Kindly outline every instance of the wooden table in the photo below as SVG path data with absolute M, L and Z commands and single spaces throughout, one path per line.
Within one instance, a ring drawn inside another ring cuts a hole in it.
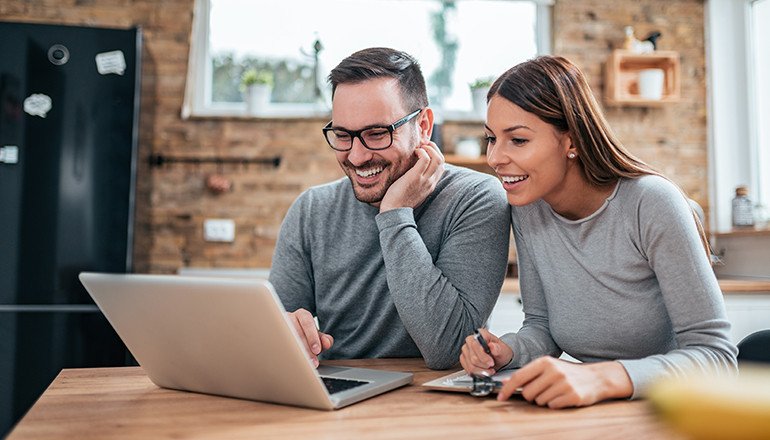
M 33 439 L 187 438 L 302 439 L 403 439 L 426 438 L 502 439 L 525 438 L 550 439 L 674 439 L 679 438 L 660 423 L 645 401 L 612 401 L 580 409 L 553 410 L 537 407 L 516 396 L 507 402 L 498 402 L 492 398 L 476 398 L 466 394 L 426 390 L 420 384 L 449 373 L 429 370 L 421 359 L 382 359 L 326 362 L 333 365 L 341 364 L 412 372 L 416 377 L 411 385 L 336 411 L 321 411 L 163 389 L 154 385 L 139 367 L 64 369 L 10 434 L 8 440 Z

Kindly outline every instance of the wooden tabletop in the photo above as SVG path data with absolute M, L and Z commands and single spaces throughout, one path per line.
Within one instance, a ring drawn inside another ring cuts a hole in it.
M 506 402 L 497 402 L 493 397 L 477 398 L 467 394 L 426 390 L 421 384 L 450 372 L 428 370 L 421 359 L 381 359 L 325 362 L 332 365 L 346 365 L 412 372 L 415 376 L 413 384 L 336 411 L 322 411 L 162 389 L 154 385 L 139 367 L 76 369 L 63 370 L 36 403 L 8 436 L 8 440 L 43 439 L 235 438 L 252 439 L 356 439 L 429 438 L 500 439 L 523 438 L 552 439 L 679 439 L 660 422 L 645 401 L 611 401 L 585 408 L 558 410 L 537 407 L 517 396 Z

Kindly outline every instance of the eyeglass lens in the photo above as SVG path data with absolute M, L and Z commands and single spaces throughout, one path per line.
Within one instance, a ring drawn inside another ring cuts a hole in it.
M 357 136 L 361 140 L 365 147 L 372 149 L 384 149 L 389 147 L 392 143 L 392 132 L 386 128 L 375 127 L 370 129 L 365 130 Z M 353 137 L 349 132 L 342 130 L 335 129 L 327 132 L 327 138 L 331 146 L 336 149 L 345 150 L 352 147 Z

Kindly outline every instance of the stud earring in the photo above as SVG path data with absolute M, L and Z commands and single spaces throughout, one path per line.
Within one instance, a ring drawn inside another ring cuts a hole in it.
M 574 153 L 569 153 L 568 157 L 571 159 L 574 159 L 576 156 L 576 154 Z

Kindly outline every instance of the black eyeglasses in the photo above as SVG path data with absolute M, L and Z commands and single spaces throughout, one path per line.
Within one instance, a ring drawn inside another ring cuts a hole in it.
M 371 150 L 383 150 L 389 148 L 393 142 L 393 131 L 408 122 L 420 113 L 423 109 L 418 109 L 389 126 L 373 126 L 358 130 L 353 131 L 340 128 L 333 128 L 331 120 L 323 129 L 324 137 L 331 148 L 338 151 L 348 151 L 352 149 L 353 141 L 356 137 L 360 140 L 363 146 Z
M 471 373 L 472 381 L 472 387 L 470 391 L 470 395 L 477 397 L 483 397 L 487 396 L 493 392 L 502 388 L 502 382 L 495 380 L 484 373 Z

